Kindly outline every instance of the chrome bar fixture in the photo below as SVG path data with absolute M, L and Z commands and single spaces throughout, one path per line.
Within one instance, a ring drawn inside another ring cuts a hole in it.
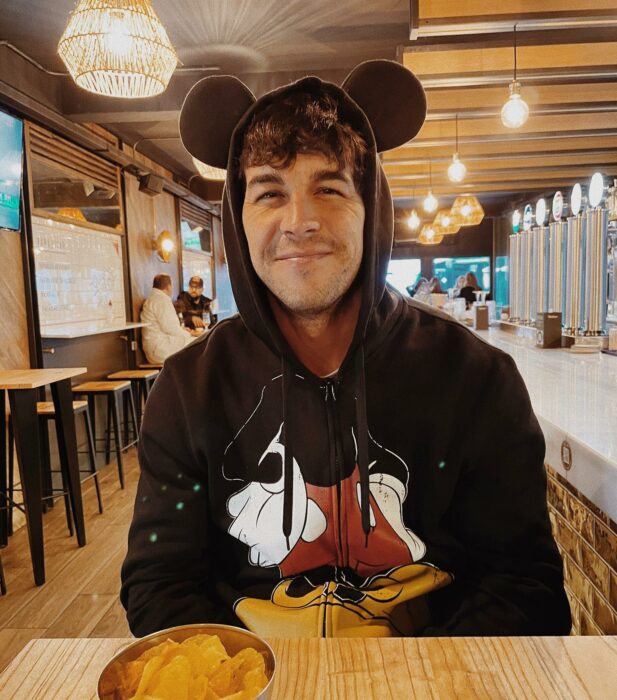
M 520 294 L 521 304 L 519 322 L 527 325 L 531 323 L 532 296 L 533 282 L 533 272 L 532 255 L 533 251 L 531 230 L 522 231 L 521 238 L 521 248 L 519 278 L 521 287 Z
M 586 211 L 585 216 L 586 224 L 585 243 L 584 308 L 581 329 L 584 335 L 595 336 L 606 333 L 607 283 L 608 209 L 597 206 Z
M 559 312 L 564 313 L 564 305 L 566 285 L 566 255 L 567 223 L 562 221 L 555 221 L 549 224 L 549 263 L 548 267 L 549 271 L 548 290 L 548 312 Z
M 519 286 L 520 282 L 519 275 L 519 254 L 520 234 L 511 234 L 509 237 L 509 301 L 510 311 L 509 320 L 512 322 L 518 322 L 520 317 L 519 306 Z
M 586 218 L 578 213 L 577 215 L 568 217 L 567 222 L 566 251 L 566 288 L 564 308 L 564 332 L 573 335 L 579 333 L 582 320 L 583 290 L 583 276 L 585 249 Z

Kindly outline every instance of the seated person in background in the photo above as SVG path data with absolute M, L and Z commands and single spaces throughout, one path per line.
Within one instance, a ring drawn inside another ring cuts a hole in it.
M 432 277 L 429 284 L 430 284 L 430 292 L 433 294 L 442 294 L 444 293 L 441 287 L 440 280 L 436 277 Z
M 149 324 L 142 329 L 142 346 L 148 362 L 155 364 L 162 363 L 168 357 L 192 342 L 193 336 L 199 334 L 195 331 L 188 331 L 182 328 L 177 317 L 172 300 L 172 281 L 170 275 L 163 273 L 154 276 L 152 293 L 144 303 L 141 314 L 141 322 Z
M 476 277 L 473 272 L 468 272 L 465 277 L 465 281 L 463 286 L 460 290 L 458 297 L 465 299 L 467 309 L 471 308 L 471 307 L 476 300 L 475 291 L 481 291 L 482 289 L 479 285 Z M 486 300 L 491 299 L 491 295 L 487 293 Z
M 177 313 L 182 313 L 184 323 L 187 328 L 205 328 L 206 326 L 203 316 L 207 314 L 209 319 L 208 324 L 213 326 L 214 320 L 213 315 L 211 312 L 211 305 L 212 299 L 203 295 L 203 281 L 201 277 L 197 276 L 193 276 L 189 281 L 188 290 L 180 293 L 174 305 Z

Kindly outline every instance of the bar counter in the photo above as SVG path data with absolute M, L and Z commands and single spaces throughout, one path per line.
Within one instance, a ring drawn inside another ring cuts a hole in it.
M 603 353 L 577 354 L 564 349 L 537 349 L 530 338 L 520 337 L 491 326 L 488 331 L 474 331 L 483 339 L 512 356 L 527 386 L 533 406 L 545 436 L 547 448 L 546 462 L 600 509 L 617 522 L 617 357 Z M 571 456 L 566 447 L 561 451 L 564 441 L 569 445 Z

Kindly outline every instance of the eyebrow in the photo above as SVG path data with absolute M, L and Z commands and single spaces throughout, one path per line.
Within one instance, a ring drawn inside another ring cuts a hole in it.
M 314 182 L 321 182 L 329 180 L 336 180 L 341 181 L 347 184 L 351 184 L 351 179 L 345 172 L 339 169 L 334 170 L 328 169 L 324 169 L 314 173 L 310 179 Z M 257 185 L 264 184 L 269 184 L 284 185 L 283 179 L 277 172 L 268 172 L 253 176 L 247 183 L 247 190 Z
M 283 185 L 283 181 L 282 177 L 275 172 L 265 173 L 253 177 L 248 181 L 247 185 L 247 189 L 260 184 L 274 184 Z

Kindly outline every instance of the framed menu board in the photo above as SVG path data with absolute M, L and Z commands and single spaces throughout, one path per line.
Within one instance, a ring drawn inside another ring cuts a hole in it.
M 32 219 L 32 229 L 40 323 L 42 336 L 59 326 L 77 329 L 86 325 L 114 328 L 126 323 L 122 247 L 121 236 L 34 215 Z

